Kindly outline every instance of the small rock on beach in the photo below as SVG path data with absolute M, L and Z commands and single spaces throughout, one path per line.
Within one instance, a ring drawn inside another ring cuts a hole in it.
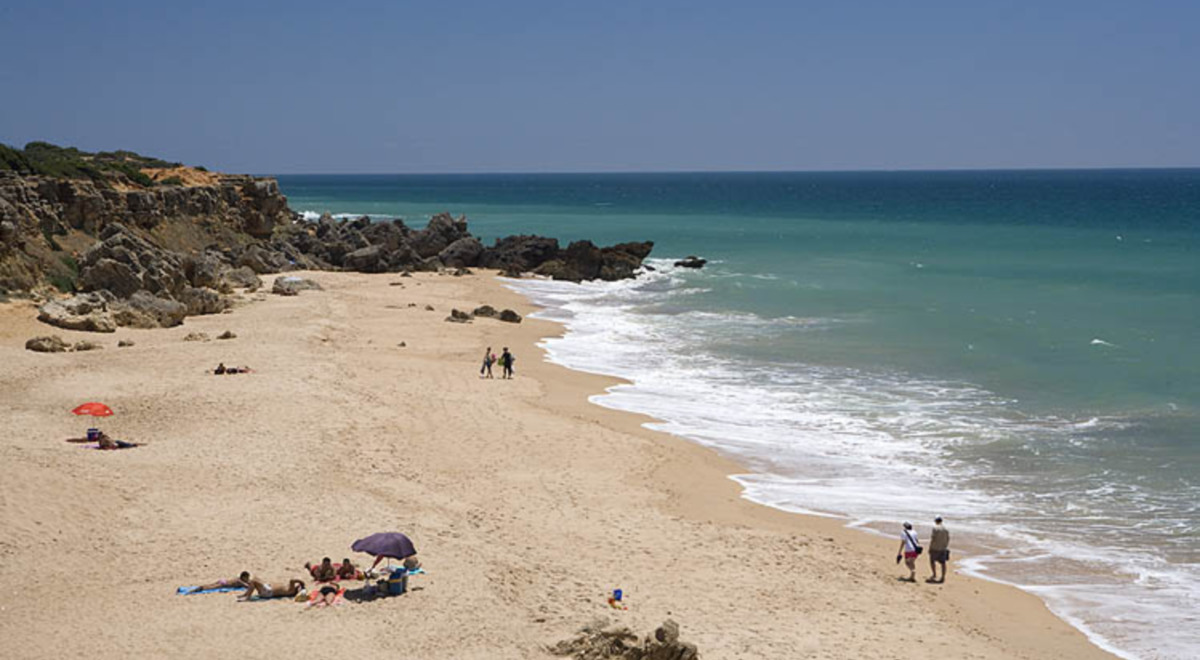
M 25 344 L 25 349 L 36 352 L 65 352 L 69 350 L 70 345 L 68 344 L 58 336 L 40 336 L 29 339 Z

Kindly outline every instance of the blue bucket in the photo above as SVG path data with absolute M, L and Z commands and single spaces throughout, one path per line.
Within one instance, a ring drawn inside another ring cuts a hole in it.
M 87 438 L 89 442 L 93 442 L 97 441 L 100 433 L 99 429 L 95 428 L 88 428 L 87 431 Z

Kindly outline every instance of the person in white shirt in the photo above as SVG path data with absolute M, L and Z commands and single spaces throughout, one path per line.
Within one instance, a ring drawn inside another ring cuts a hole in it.
M 900 544 L 896 558 L 898 564 L 903 557 L 906 567 L 911 571 L 907 581 L 916 582 L 915 571 L 915 562 L 922 550 L 919 544 L 917 535 L 911 523 L 907 521 L 903 523 L 903 527 Z

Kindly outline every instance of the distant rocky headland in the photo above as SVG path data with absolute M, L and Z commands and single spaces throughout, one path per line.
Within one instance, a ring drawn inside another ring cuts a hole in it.
M 36 141 L 19 150 L 0 144 L 0 297 L 17 296 L 45 299 L 40 319 L 70 329 L 113 331 L 117 326 L 164 327 L 179 324 L 188 315 L 217 313 L 229 308 L 234 290 L 260 288 L 260 275 L 295 270 L 344 270 L 370 273 L 451 270 L 460 274 L 473 267 L 497 269 L 512 277 L 530 273 L 563 280 L 614 280 L 634 277 L 654 245 L 647 241 L 599 247 L 588 241 L 576 241 L 563 248 L 557 239 L 530 235 L 508 236 L 487 247 L 468 231 L 466 219 L 438 213 L 421 230 L 407 226 L 404 221 L 338 220 L 326 215 L 308 222 L 290 209 L 274 178 L 221 174 L 124 151 L 89 153 Z

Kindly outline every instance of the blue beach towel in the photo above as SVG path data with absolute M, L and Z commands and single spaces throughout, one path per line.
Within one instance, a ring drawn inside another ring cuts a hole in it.
M 419 568 L 407 571 L 407 575 L 427 574 L 426 573 L 423 568 Z
M 232 586 L 206 590 L 202 591 L 190 591 L 196 588 L 195 586 L 184 586 L 177 588 L 177 595 L 189 595 L 234 592 L 238 592 L 245 591 L 245 587 L 236 587 Z

